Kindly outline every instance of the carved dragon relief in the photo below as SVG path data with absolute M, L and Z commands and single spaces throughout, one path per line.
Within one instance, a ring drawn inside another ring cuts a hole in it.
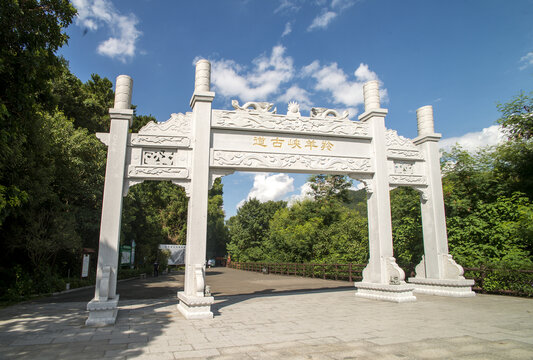
M 343 118 L 336 118 L 329 116 L 325 118 L 317 117 L 299 117 L 296 112 L 291 116 L 268 113 L 254 113 L 243 111 L 213 110 L 212 128 L 232 128 L 262 131 L 282 131 L 303 133 L 307 133 L 315 135 L 334 135 L 358 137 L 369 137 L 369 129 L 367 124 L 348 120 Z
M 310 115 L 311 118 L 329 119 L 334 120 L 343 120 L 348 118 L 349 114 L 350 113 L 346 110 L 341 114 L 340 115 L 338 111 L 332 109 L 317 107 L 313 107 L 315 108 L 311 108 Z
M 155 135 L 174 136 L 187 135 L 191 133 L 192 129 L 192 113 L 189 112 L 185 114 L 181 113 L 173 113 L 170 118 L 166 121 L 157 123 L 152 121 L 148 123 L 139 130 L 138 135 Z
M 389 158 L 400 158 L 418 160 L 423 160 L 423 155 L 415 144 L 409 139 L 402 136 L 398 135 L 396 130 L 386 129 L 386 142 L 387 154 Z
M 215 150 L 212 157 L 211 166 L 216 167 L 226 167 L 239 168 L 246 167 L 272 169 L 295 170 L 299 169 L 303 170 L 338 171 L 349 173 L 360 172 L 372 172 L 371 159 L 363 158 L 335 157 L 310 155 L 282 154 L 242 152 Z
M 236 100 L 232 100 L 232 107 L 237 110 L 251 112 L 257 112 L 275 114 L 278 108 L 274 108 L 274 110 L 270 111 L 273 106 L 273 103 L 263 102 L 247 102 L 242 105 L 244 106 L 240 106 L 238 101 Z

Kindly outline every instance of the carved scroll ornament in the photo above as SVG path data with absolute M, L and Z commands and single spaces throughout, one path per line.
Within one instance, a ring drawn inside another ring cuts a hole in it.
M 331 171 L 354 172 L 371 172 L 371 164 L 370 159 L 362 158 L 335 157 L 308 155 L 282 154 L 255 153 L 247 152 L 239 152 L 216 150 L 213 153 L 212 167 L 234 167 L 238 168 L 243 167 L 259 168 L 285 170 L 294 170 L 298 169 L 307 170 Z

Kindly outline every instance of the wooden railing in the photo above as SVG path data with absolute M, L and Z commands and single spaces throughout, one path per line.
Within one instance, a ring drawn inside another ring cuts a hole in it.
M 350 281 L 350 282 L 362 280 L 362 271 L 367 264 L 340 264 L 292 263 L 270 263 L 248 262 L 229 262 L 228 267 L 241 270 L 258 272 L 266 274 L 277 274 L 336 280 Z M 474 291 L 481 293 L 497 294 L 533 297 L 533 270 L 515 269 L 500 269 L 480 267 L 476 268 L 465 267 L 465 277 L 471 279 L 475 279 Z
M 366 265 L 364 264 L 339 264 L 289 263 L 280 263 L 230 262 L 227 267 L 241 270 L 259 272 L 267 274 L 274 274 L 300 276 L 305 277 L 327 279 L 333 280 L 356 281 L 362 280 L 362 271 Z

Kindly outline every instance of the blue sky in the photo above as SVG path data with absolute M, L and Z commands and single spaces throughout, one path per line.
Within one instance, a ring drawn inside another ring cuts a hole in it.
M 416 108 L 433 104 L 436 131 L 443 134 L 443 147 L 458 141 L 468 148 L 497 142 L 499 132 L 494 122 L 500 117 L 495 105 L 509 100 L 522 90 L 531 92 L 533 80 L 533 1 L 519 0 L 508 1 L 356 0 L 247 0 L 239 1 L 73 0 L 80 14 L 67 31 L 70 41 L 60 52 L 69 62 L 73 73 L 85 82 L 93 72 L 114 80 L 118 74 L 129 74 L 134 80 L 133 100 L 139 114 L 151 115 L 164 122 L 173 113 L 190 111 L 189 102 L 194 86 L 194 60 L 201 57 L 212 61 L 212 88 L 216 93 L 213 108 L 231 109 L 231 99 L 270 101 L 284 114 L 288 101 L 299 101 L 304 114 L 312 105 L 350 111 L 350 118 L 355 120 L 362 111 L 362 84 L 369 79 L 379 79 L 385 96 L 382 106 L 390 110 L 385 124 L 407 138 L 416 137 Z M 300 194 L 307 175 L 237 173 L 223 179 L 226 216 L 235 215 L 237 203 L 252 195 L 262 200 L 285 199 Z

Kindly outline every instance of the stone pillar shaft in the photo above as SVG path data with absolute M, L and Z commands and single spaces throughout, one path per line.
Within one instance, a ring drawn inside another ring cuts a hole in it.
M 418 129 L 419 136 L 414 141 L 424 154 L 425 162 L 425 173 L 428 185 L 425 196 L 425 200 L 421 201 L 421 209 L 424 244 L 425 276 L 429 278 L 442 279 L 444 275 L 442 260 L 442 255 L 448 254 L 447 238 L 443 196 L 440 166 L 440 155 L 438 147 L 438 142 L 441 135 L 434 132 L 433 110 L 431 106 L 425 106 L 417 109 Z
M 191 100 L 191 107 L 193 111 L 193 145 L 190 194 L 188 209 L 187 228 L 187 237 L 185 261 L 185 272 L 184 291 L 177 294 L 179 299 L 178 310 L 188 319 L 213 318 L 210 306 L 214 301 L 213 297 L 204 297 L 207 225 L 208 194 L 209 186 L 210 143 L 211 109 L 215 94 L 209 91 L 210 87 L 210 63 L 206 60 L 200 60 L 196 66 L 196 73 L 195 90 Z
M 382 113 L 372 112 L 366 120 L 369 124 L 372 132 L 374 157 L 374 178 L 372 182 L 372 192 L 369 196 L 367 201 L 368 215 L 369 239 L 369 266 L 372 267 L 372 271 L 365 273 L 371 278 L 364 278 L 364 282 L 388 283 L 387 272 L 385 266 L 384 258 L 393 257 L 392 230 L 388 176 L 385 145 L 385 132 L 384 117 L 386 112 Z
M 369 263 L 363 271 L 363 281 L 355 283 L 356 291 L 356 296 L 366 298 L 398 302 L 416 301 L 416 299 L 412 294 L 412 287 L 405 284 L 405 275 L 402 269 L 397 265 L 393 256 L 392 222 L 391 218 L 390 195 L 386 138 L 385 117 L 388 111 L 380 108 L 379 90 L 378 81 L 370 81 L 364 85 L 365 112 L 359 116 L 359 120 L 368 123 L 371 137 L 371 151 L 373 159 L 374 174 L 372 180 L 366 180 L 367 186 L 367 198 L 369 237 Z
M 110 127 L 102 210 L 97 268 L 97 274 L 94 299 L 88 304 L 89 316 L 86 325 L 102 325 L 113 324 L 116 320 L 118 297 L 116 291 L 118 264 L 118 248 L 120 240 L 120 234 L 124 180 L 126 161 L 127 144 L 129 128 L 133 119 L 133 110 L 130 109 L 131 105 L 132 79 L 124 74 L 117 78 L 116 84 L 115 107 L 110 109 L 111 123 Z
M 428 185 L 423 191 L 421 207 L 424 247 L 424 257 L 416 269 L 416 277 L 408 279 L 415 287 L 415 292 L 444 296 L 467 297 L 475 295 L 471 288 L 475 281 L 463 278 L 463 268 L 455 262 L 448 252 L 448 243 L 440 164 L 440 155 L 438 145 L 441 135 L 434 132 L 433 110 L 431 106 L 425 106 L 417 109 L 417 115 L 419 136 L 412 141 L 419 147 L 425 158 L 425 174 Z

